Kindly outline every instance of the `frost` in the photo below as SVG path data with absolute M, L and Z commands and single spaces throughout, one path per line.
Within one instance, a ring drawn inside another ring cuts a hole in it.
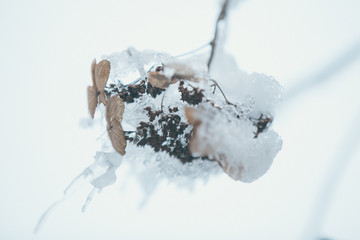
M 283 89 L 279 83 L 272 77 L 264 74 L 256 73 L 248 74 L 239 68 L 234 57 L 225 51 L 220 51 L 215 54 L 211 76 L 219 82 L 224 83 L 223 86 L 224 90 L 232 94 L 236 100 L 237 99 L 251 98 L 254 103 L 251 115 L 258 116 L 260 112 L 266 112 L 274 116 L 275 114 L 275 110 L 281 101 L 283 94 Z

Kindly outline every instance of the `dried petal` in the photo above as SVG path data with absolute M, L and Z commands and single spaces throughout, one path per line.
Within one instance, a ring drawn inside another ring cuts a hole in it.
M 193 107 L 185 107 L 185 115 L 188 121 L 191 125 L 196 126 L 202 123 L 199 117 L 199 110 Z
M 163 74 L 159 72 L 150 72 L 148 78 L 149 83 L 154 87 L 160 88 L 163 89 L 167 88 L 170 84 L 170 80 Z
M 98 102 L 97 101 L 97 94 L 95 88 L 92 86 L 88 86 L 87 90 L 88 104 L 88 108 L 91 118 L 94 118 L 94 116 L 96 108 Z
M 195 76 L 196 74 L 194 70 L 185 64 L 180 62 L 173 62 L 166 64 L 164 67 L 164 71 L 165 71 L 169 68 L 173 70 L 174 72 L 173 76 L 172 77 L 173 82 L 172 83 L 176 82 L 180 80 L 188 80 L 194 82 L 198 82 L 201 80 Z
M 201 114 L 201 110 L 191 107 L 186 107 L 185 110 L 185 115 L 189 123 L 193 126 L 193 130 L 192 137 L 190 141 L 189 146 L 190 151 L 193 155 L 197 155 L 202 157 L 211 156 L 215 153 L 215 152 L 210 143 L 211 140 L 206 137 L 200 137 L 197 133 L 198 129 L 202 123 L 201 119 L 200 118 Z
M 96 92 L 97 90 L 97 88 L 95 78 L 95 73 L 96 63 L 96 59 L 94 59 L 91 65 L 91 73 L 93 86 L 95 89 Z
M 243 168 L 241 165 L 237 166 L 233 166 L 229 164 L 229 163 L 225 157 L 224 155 L 223 155 L 215 159 L 218 163 L 220 166 L 224 171 L 226 173 L 232 178 L 236 180 L 241 180 L 242 177 L 241 174 L 243 170 Z
M 106 100 L 104 91 L 100 91 L 99 98 L 99 102 L 103 103 L 106 107 Z
M 108 101 L 107 103 L 106 110 L 106 119 L 109 124 L 112 120 L 116 120 L 120 122 L 122 121 L 122 117 L 124 110 L 124 103 L 122 99 L 116 96 L 112 96 Z
M 106 105 L 106 100 L 105 96 L 104 89 L 108 80 L 110 72 L 110 62 L 107 60 L 101 60 L 95 67 L 95 80 L 97 91 L 100 92 L 99 98 L 99 102 L 104 103 L 102 104 Z
M 106 85 L 107 81 L 109 77 L 110 71 L 110 62 L 107 60 L 101 60 L 95 67 L 95 79 L 97 90 L 102 92 L 104 89 Z
M 125 155 L 126 142 L 123 130 L 121 125 L 120 122 L 114 119 L 112 121 L 108 123 L 108 134 L 112 144 L 115 150 L 122 155 Z

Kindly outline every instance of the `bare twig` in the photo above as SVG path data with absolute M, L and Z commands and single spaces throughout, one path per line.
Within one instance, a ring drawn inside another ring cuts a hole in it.
M 211 49 L 211 53 L 207 64 L 208 68 L 208 72 L 210 70 L 210 66 L 213 59 L 214 54 L 216 45 L 216 43 L 218 35 L 219 22 L 223 20 L 226 16 L 227 12 L 227 8 L 229 0 L 224 0 L 224 2 L 222 6 L 222 8 L 218 17 L 215 27 L 215 31 L 214 36 L 211 42 L 210 41 Z
M 222 94 L 227 104 L 234 106 L 237 106 L 229 101 L 228 100 L 225 95 L 218 83 L 214 80 L 213 79 L 209 79 L 214 83 L 215 88 L 217 87 L 218 87 L 218 88 Z M 214 88 L 214 92 L 213 92 L 214 94 L 215 90 Z
M 183 53 L 179 55 L 175 56 L 175 58 L 182 58 L 182 57 L 194 54 L 194 53 L 199 51 L 207 47 L 208 47 L 209 43 L 207 43 L 197 48 L 185 53 Z

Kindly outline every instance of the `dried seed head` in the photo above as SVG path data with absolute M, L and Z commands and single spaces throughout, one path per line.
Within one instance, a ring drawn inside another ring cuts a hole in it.
M 118 120 L 114 119 L 110 122 L 108 122 L 108 129 L 107 129 L 109 137 L 113 146 L 116 151 L 122 155 L 125 155 L 126 142 L 123 130 L 121 124 Z
M 106 111 L 106 119 L 109 125 L 110 122 L 114 120 L 121 122 L 122 121 L 122 117 L 124 110 L 124 101 L 120 98 L 116 96 L 112 96 L 107 102 Z
M 88 108 L 91 118 L 94 118 L 94 116 L 96 108 L 98 102 L 97 101 L 97 95 L 95 87 L 91 86 L 88 86 L 87 90 L 88 104 Z

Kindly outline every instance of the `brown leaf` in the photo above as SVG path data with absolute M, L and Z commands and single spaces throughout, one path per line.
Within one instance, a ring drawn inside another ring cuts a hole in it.
M 88 86 L 87 90 L 88 104 L 88 108 L 91 118 L 94 118 L 94 116 L 96 108 L 98 102 L 97 101 L 97 95 L 95 87 L 91 86 Z
M 108 101 L 106 107 L 106 119 L 109 124 L 112 120 L 116 120 L 120 122 L 122 121 L 122 117 L 124 110 L 124 101 L 120 98 L 116 96 L 112 96 Z
M 96 63 L 96 59 L 94 59 L 91 65 L 91 72 L 93 87 L 94 87 L 96 92 L 97 92 L 97 88 L 95 78 L 95 73 Z
M 125 155 L 125 149 L 127 144 L 125 138 L 123 130 L 121 125 L 119 121 L 114 119 L 113 118 L 111 122 L 108 122 L 108 134 L 112 144 L 115 150 L 122 155 Z

